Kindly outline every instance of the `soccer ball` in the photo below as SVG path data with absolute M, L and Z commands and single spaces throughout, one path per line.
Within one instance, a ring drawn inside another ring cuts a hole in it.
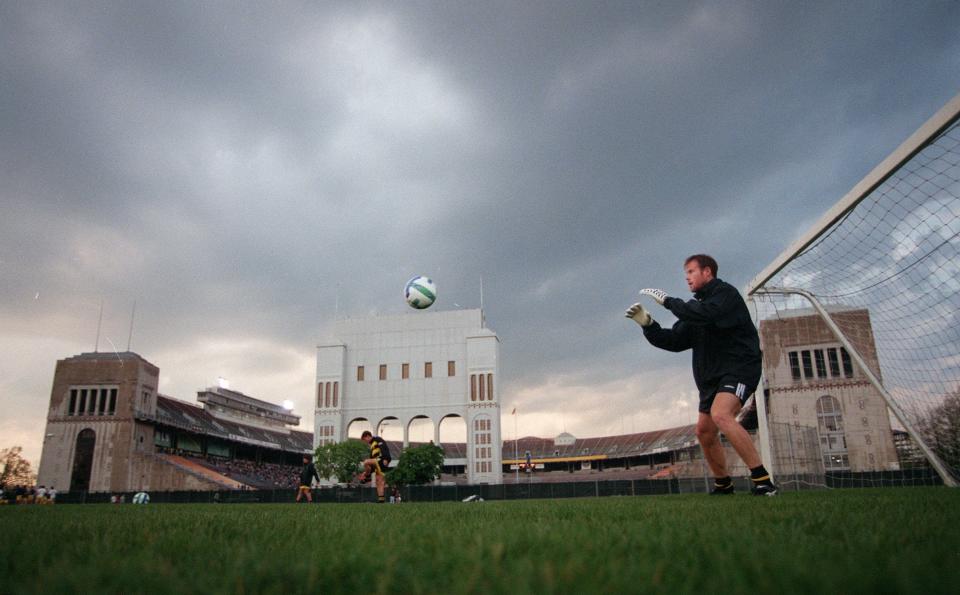
M 150 497 L 148 493 L 144 492 L 138 492 L 133 496 L 132 501 L 133 504 L 146 504 L 150 502 Z
M 436 286 L 430 278 L 423 276 L 415 276 L 406 283 L 404 291 L 404 296 L 407 303 L 412 307 L 416 309 L 424 309 L 432 305 L 436 299 Z

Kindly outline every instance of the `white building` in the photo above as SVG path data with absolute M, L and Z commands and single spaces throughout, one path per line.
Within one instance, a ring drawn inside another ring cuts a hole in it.
M 314 446 L 347 438 L 351 423 L 367 421 L 377 434 L 385 421 L 397 421 L 403 429 L 403 444 L 408 445 L 411 421 L 428 418 L 433 424 L 433 443 L 440 444 L 440 426 L 445 419 L 460 417 L 466 424 L 466 459 L 445 461 L 446 465 L 465 466 L 469 483 L 502 483 L 499 378 L 499 340 L 496 334 L 484 326 L 482 310 L 450 311 L 420 311 L 407 314 L 336 321 L 332 339 L 318 346 Z

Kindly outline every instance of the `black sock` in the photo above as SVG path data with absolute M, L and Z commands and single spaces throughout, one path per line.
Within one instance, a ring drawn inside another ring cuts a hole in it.
M 732 486 L 732 482 L 731 477 L 727 476 L 722 478 L 715 478 L 715 487 L 723 489 Z
M 751 473 L 751 479 L 755 485 L 768 485 L 772 484 L 769 473 L 762 464 L 758 466 L 750 469 Z

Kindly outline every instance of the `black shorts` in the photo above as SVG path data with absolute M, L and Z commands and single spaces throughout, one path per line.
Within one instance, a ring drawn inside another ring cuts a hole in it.
M 716 394 L 721 392 L 732 393 L 736 395 L 740 401 L 741 406 L 745 404 L 749 398 L 755 391 L 759 383 L 759 378 L 750 378 L 746 379 L 731 375 L 727 375 L 722 377 L 719 381 L 708 386 L 706 390 L 701 391 L 699 408 L 699 412 L 709 414 L 713 404 Z

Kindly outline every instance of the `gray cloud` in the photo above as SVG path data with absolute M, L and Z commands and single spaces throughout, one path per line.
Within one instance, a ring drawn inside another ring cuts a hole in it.
M 399 290 L 411 274 L 430 274 L 439 282 L 442 308 L 477 306 L 482 275 L 488 323 L 501 335 L 506 403 L 544 397 L 555 411 L 591 408 L 567 429 L 584 436 L 613 430 L 602 420 L 617 417 L 625 387 L 653 392 L 662 370 L 682 374 L 688 360 L 649 349 L 622 314 L 642 286 L 657 285 L 682 294 L 680 263 L 689 252 L 709 251 L 720 259 L 722 277 L 741 286 L 958 90 L 958 13 L 948 3 L 766 3 L 526 3 L 156 4 L 0 3 L 0 202 L 0 323 L 4 409 L 26 416 L 39 442 L 53 361 L 91 347 L 101 298 L 112 340 L 125 347 L 130 307 L 138 301 L 133 348 L 162 367 L 163 391 L 185 398 L 220 374 L 232 374 L 236 388 L 276 401 L 293 396 L 308 423 L 312 347 L 330 326 L 338 302 L 340 316 L 403 311 Z M 556 389 L 560 377 L 575 380 L 576 393 Z

